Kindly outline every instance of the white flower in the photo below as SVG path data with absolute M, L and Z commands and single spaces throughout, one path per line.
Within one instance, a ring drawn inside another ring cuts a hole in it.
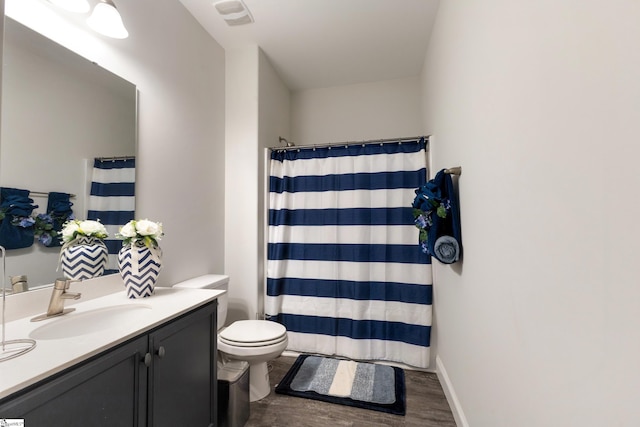
M 106 235 L 107 233 L 106 229 L 103 224 L 97 221 L 89 220 L 84 220 L 79 223 L 79 227 L 81 234 L 88 236 L 95 236 Z
M 123 240 L 123 245 L 143 245 L 149 248 L 156 246 L 158 246 L 158 242 L 163 235 L 162 223 L 154 222 L 147 219 L 142 220 L 132 220 L 120 228 L 120 231 L 115 236 Z
M 84 236 L 102 239 L 108 237 L 108 233 L 104 225 L 98 221 L 90 220 L 72 220 L 67 222 L 66 222 L 62 231 L 62 238 L 64 242 L 68 243 L 75 240 L 79 236 Z
M 136 236 L 136 228 L 132 220 L 122 227 L 120 228 L 119 235 L 125 238 L 131 238 Z
M 71 221 L 66 224 L 62 231 L 62 235 L 63 241 L 67 242 L 73 239 L 75 235 L 79 230 L 79 224 L 75 221 Z
M 136 222 L 135 227 L 136 231 L 142 236 L 152 236 L 157 239 L 161 236 L 162 232 L 162 227 L 161 223 L 157 223 L 147 220 L 149 219 L 143 219 L 145 220 L 140 220 Z

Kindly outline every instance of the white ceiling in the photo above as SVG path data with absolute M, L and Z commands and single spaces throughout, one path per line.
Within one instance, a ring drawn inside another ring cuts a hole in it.
M 212 5 L 219 0 L 179 0 L 211 35 L 226 49 L 238 48 L 252 44 L 260 46 L 289 89 L 295 90 L 336 86 L 416 76 L 420 73 L 439 0 L 243 0 L 256 22 L 241 26 L 228 26 Z

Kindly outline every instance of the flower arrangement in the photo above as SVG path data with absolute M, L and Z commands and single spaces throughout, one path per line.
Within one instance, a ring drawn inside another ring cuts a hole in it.
M 11 223 L 13 225 L 17 227 L 28 228 L 34 225 L 35 224 L 35 220 L 31 217 L 27 216 L 13 216 Z
M 154 247 L 158 247 L 158 242 L 164 234 L 161 222 L 154 222 L 147 219 L 142 220 L 132 220 L 120 228 L 119 232 L 116 235 L 116 237 L 122 239 L 124 246 L 140 246 L 144 245 L 148 248 Z
M 429 183 L 415 190 L 416 196 L 412 205 L 413 209 L 414 223 L 419 230 L 419 242 L 422 252 L 428 253 L 427 240 L 428 242 L 428 233 L 433 224 L 433 216 L 434 214 L 441 218 L 446 218 L 451 208 L 450 200 L 445 198 L 440 198 Z
M 54 228 L 54 221 L 51 215 L 43 213 L 37 214 L 34 219 L 35 223 L 34 230 L 34 235 L 38 240 L 42 244 L 46 246 L 51 245 L 54 240 L 58 237 L 59 233 Z
M 24 216 L 10 215 L 11 221 L 10 219 L 11 225 L 18 227 L 27 228 L 33 226 L 35 222 L 35 220 L 29 216 Z M 3 221 L 7 216 L 6 209 L 0 209 L 0 221 Z
M 61 232 L 63 241 L 67 244 L 72 242 L 80 237 L 91 237 L 101 239 L 108 237 L 108 233 L 104 225 L 96 220 L 80 220 L 74 219 L 65 223 Z
M 36 215 L 33 215 L 34 223 L 34 236 L 37 238 L 38 242 L 47 247 L 62 246 L 62 234 L 61 232 L 64 225 L 75 218 L 72 212 L 70 213 L 61 214 L 55 211 L 52 211 L 48 213 L 40 213 Z

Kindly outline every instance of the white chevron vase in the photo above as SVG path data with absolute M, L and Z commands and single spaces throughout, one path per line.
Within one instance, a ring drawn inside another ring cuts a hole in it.
M 77 240 L 75 244 L 62 248 L 60 256 L 61 266 L 64 276 L 69 279 L 76 280 L 82 280 L 100 276 L 104 273 L 105 266 L 108 258 L 108 251 L 106 246 L 102 240 L 89 237 L 82 237 Z
M 119 251 L 118 258 L 118 264 L 120 273 L 124 281 L 126 292 L 128 298 L 144 298 L 152 295 L 161 267 L 161 251 L 159 247 L 150 248 L 137 246 L 125 246 Z

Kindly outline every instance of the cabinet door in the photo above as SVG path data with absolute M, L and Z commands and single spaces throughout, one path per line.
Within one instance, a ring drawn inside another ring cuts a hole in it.
M 62 374 L 30 391 L 0 404 L 0 418 L 23 418 L 27 427 L 120 426 L 144 426 L 146 421 L 146 400 L 147 368 L 143 362 L 148 342 L 146 336 L 137 339 L 80 366 Z
M 217 300 L 206 306 L 159 329 L 150 334 L 150 347 L 154 353 L 149 382 L 149 396 L 148 419 L 149 426 L 177 426 L 202 427 L 213 426 L 216 415 L 217 398 L 216 375 L 216 316 Z

